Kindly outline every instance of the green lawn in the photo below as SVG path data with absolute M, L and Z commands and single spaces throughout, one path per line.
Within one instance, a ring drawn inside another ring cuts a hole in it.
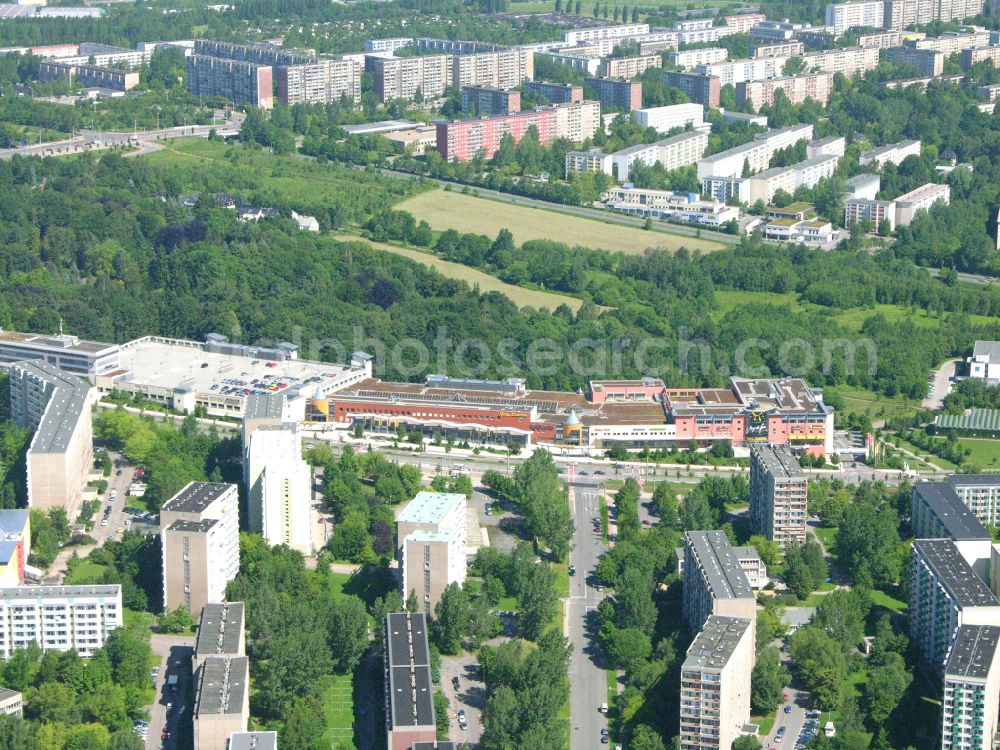
M 562 562 L 560 563 L 552 563 L 551 566 L 556 575 L 556 590 L 560 598 L 569 597 L 569 585 L 568 562 Z
M 975 466 L 984 471 L 1000 471 L 1000 440 L 977 438 L 961 438 L 957 441 L 963 448 L 970 449 L 971 453 L 967 458 L 968 463 Z
M 347 674 L 330 677 L 330 684 L 322 691 L 322 699 L 327 728 L 324 738 L 324 742 L 332 750 L 341 750 L 341 748 L 354 748 L 353 733 L 353 723 L 354 717 L 352 676 Z
M 328 577 L 330 594 L 334 599 L 338 599 L 348 595 L 344 593 L 344 588 L 348 583 L 352 576 L 345 573 L 339 573 L 329 572 Z
M 144 497 L 132 496 L 126 496 L 126 507 L 134 508 L 146 512 L 155 512 L 157 509 L 152 503 L 147 501 Z
M 134 626 L 149 629 L 155 621 L 155 616 L 148 612 L 133 610 L 125 607 L 123 614 L 123 619 L 126 627 L 130 627 Z
M 76 585 L 88 582 L 93 582 L 99 579 L 107 571 L 111 569 L 107 566 L 94 563 L 86 559 L 81 559 L 79 562 L 75 563 L 72 572 L 67 575 L 64 582 L 67 585 Z
M 519 611 L 519 606 L 516 597 L 512 596 L 506 596 L 498 601 L 495 608 L 500 611 Z
M 835 542 L 838 529 L 837 527 L 821 527 L 823 526 L 814 528 L 813 530 L 815 534 L 820 540 L 827 550 L 831 550 Z
M 797 292 L 781 293 L 755 292 L 743 291 L 717 291 L 714 294 L 716 305 L 711 314 L 714 320 L 718 320 L 737 307 L 752 304 L 789 305 L 793 312 L 803 312 L 809 307 L 820 309 L 815 306 L 808 306 L 799 302 Z
M 864 389 L 847 386 L 837 386 L 826 389 L 828 393 L 833 394 L 840 397 L 844 403 L 844 412 L 866 414 L 873 419 L 883 419 L 902 415 L 909 416 L 914 414 L 920 410 L 920 401 L 899 396 L 890 397 Z
M 910 467 L 916 470 L 929 469 L 928 462 L 942 469 L 950 471 L 954 471 L 958 468 L 954 464 L 927 451 L 911 443 L 901 436 L 896 436 L 900 442 L 900 447 L 904 448 L 914 453 L 920 457 L 924 463 Z M 902 458 L 906 460 L 911 458 L 903 454 L 898 454 Z
M 950 314 L 945 314 L 944 318 L 940 318 L 936 315 L 931 315 L 923 308 L 910 308 L 889 304 L 878 304 L 871 308 L 857 308 L 837 314 L 834 318 L 846 327 L 859 330 L 866 319 L 880 313 L 890 322 L 909 320 L 916 324 L 931 327 L 939 327 L 946 323 Z M 995 324 L 1000 321 L 993 317 L 973 314 L 968 316 L 972 324 L 976 325 Z
M 888 594 L 880 590 L 871 590 L 870 593 L 872 601 L 874 607 L 882 607 L 896 613 L 905 612 L 908 607 L 907 603 Z

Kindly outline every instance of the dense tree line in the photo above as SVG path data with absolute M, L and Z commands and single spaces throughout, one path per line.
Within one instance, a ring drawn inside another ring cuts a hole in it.
M 482 579 L 481 590 L 486 601 L 494 606 L 507 596 L 515 597 L 518 605 L 518 632 L 524 638 L 537 641 L 551 622 L 556 610 L 558 599 L 555 574 L 551 567 L 539 561 L 528 542 L 519 542 L 509 555 L 492 548 L 481 548 L 478 552 L 470 571 Z

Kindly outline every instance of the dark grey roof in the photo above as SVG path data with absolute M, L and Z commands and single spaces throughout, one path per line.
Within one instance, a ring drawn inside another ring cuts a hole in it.
M 722 669 L 732 656 L 737 645 L 751 624 L 750 619 L 712 615 L 707 621 L 692 643 L 688 650 L 682 669 Z
M 195 650 L 196 656 L 221 655 L 239 655 L 240 634 L 243 628 L 244 606 L 242 602 L 206 603 L 202 609 Z
M 913 486 L 913 502 L 923 502 L 943 526 L 948 537 L 958 540 L 991 539 L 990 533 L 956 494 L 952 486 L 944 482 L 919 482 Z
M 1000 361 L 1000 341 L 977 340 L 974 345 L 973 354 L 974 357 L 984 356 L 990 361 Z
M 172 523 L 166 530 L 169 532 L 192 533 L 205 533 L 217 523 L 219 519 L 206 519 L 199 521 L 177 520 Z
M 392 727 L 433 727 L 435 723 L 431 674 L 425 614 L 391 613 L 386 616 L 386 670 L 388 678 L 388 721 Z
M 277 750 L 277 734 L 273 731 L 265 731 L 263 732 L 242 732 L 230 734 L 228 750 Z
M 44 362 L 18 362 L 14 366 L 45 382 L 48 395 L 48 399 L 43 415 L 38 424 L 30 446 L 30 452 L 38 454 L 53 453 L 62 453 L 66 451 L 81 414 L 84 410 L 89 408 L 88 397 L 91 387 L 88 382 L 59 368 Z
M 108 585 L 82 585 L 60 586 L 23 586 L 15 588 L 0 588 L 0 600 L 22 599 L 21 600 L 79 597 L 119 597 L 121 590 L 121 586 L 116 584 Z
M 224 483 L 200 482 L 191 482 L 161 506 L 161 511 L 185 513 L 201 513 L 213 502 L 230 490 L 233 485 Z
M 913 542 L 914 549 L 934 572 L 939 582 L 949 593 L 952 599 L 961 607 L 1000 606 L 994 596 L 961 554 L 955 542 L 949 539 L 918 539 Z
M 249 664 L 247 657 L 212 656 L 205 660 L 200 669 L 194 711 L 194 718 L 202 718 L 206 716 L 242 713 L 244 698 L 248 686 Z
M 955 474 L 948 477 L 947 480 L 951 485 L 956 487 L 973 485 L 978 486 L 996 486 L 1000 487 L 1000 474 L 992 474 L 985 473 L 981 474 Z
M 945 669 L 945 680 L 952 677 L 984 679 L 988 676 L 1000 638 L 1000 627 L 980 625 L 964 625 L 958 629 Z
M 6 688 L 0 687 L 0 702 L 9 700 L 10 699 L 21 696 L 20 692 Z
M 269 393 L 265 394 L 253 393 L 245 399 L 244 419 L 281 419 L 283 407 L 285 397 L 283 393 Z
M 755 444 L 751 448 L 763 466 L 775 479 L 792 478 L 805 480 L 806 476 L 788 445 L 778 444 Z
M 716 531 L 690 531 L 686 533 L 686 542 L 700 562 L 713 597 L 719 599 L 754 598 L 753 592 L 739 563 L 739 559 L 724 532 Z

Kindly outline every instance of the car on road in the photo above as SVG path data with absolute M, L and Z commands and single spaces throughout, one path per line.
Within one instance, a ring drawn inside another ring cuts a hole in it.
M 101 522 L 101 526 L 104 527 L 108 526 L 108 518 L 106 517 L 104 518 L 103 518 Z
M 605 714 L 609 713 L 608 712 L 608 704 L 606 703 L 602 703 L 599 708 L 599 712 Z
M 601 739 L 601 743 L 604 744 L 608 744 L 610 743 L 610 739 L 608 735 L 602 735 Z
M 460 722 L 462 722 L 466 721 L 466 714 L 464 709 L 459 709 L 458 714 L 458 718 Z
M 457 691 L 461 690 L 460 689 L 460 682 L 458 676 L 453 676 L 451 682 L 453 686 L 453 688 Z
M 609 729 L 607 728 L 602 728 L 601 731 L 602 736 L 609 736 Z
M 786 727 L 785 726 L 781 726 L 777 731 L 778 736 L 784 735 L 786 731 Z
M 570 564 L 568 568 L 568 572 L 569 576 L 575 576 L 576 574 L 576 570 L 575 565 Z
M 821 715 L 821 711 L 815 709 L 811 709 L 805 713 L 807 718 L 812 719 L 818 719 Z
M 783 735 L 779 734 L 773 740 L 777 743 L 781 743 L 783 739 Z
M 792 711 L 792 706 L 790 705 L 785 705 L 784 709 L 784 713 L 789 715 Z

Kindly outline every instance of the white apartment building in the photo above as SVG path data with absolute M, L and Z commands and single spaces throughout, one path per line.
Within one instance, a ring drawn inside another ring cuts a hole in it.
M 565 158 L 565 169 L 566 179 L 569 179 L 569 174 L 574 172 L 583 173 L 591 173 L 602 172 L 608 174 L 612 174 L 612 156 L 595 148 L 585 151 L 568 151 Z
M 638 162 L 651 166 L 659 161 L 667 172 L 699 162 L 708 144 L 708 133 L 703 131 L 688 131 L 651 144 L 640 144 L 611 154 L 613 173 L 620 182 L 627 182 L 632 165 Z
M 845 227 L 866 220 L 870 220 L 877 231 L 886 221 L 889 231 L 894 231 L 895 227 L 896 205 L 894 201 L 887 201 L 868 198 L 849 198 L 845 203 Z
M 425 98 L 432 99 L 442 96 L 445 90 L 451 83 L 452 55 L 445 54 L 399 58 L 388 56 L 379 56 L 371 58 L 375 83 L 375 90 L 380 102 L 384 102 L 399 99 L 411 100 L 419 90 Z
M 730 85 L 734 86 L 742 82 L 776 78 L 782 75 L 782 70 L 788 58 L 781 57 L 753 58 L 719 62 L 697 66 L 697 72 L 706 75 L 719 76 L 721 86 Z
M 752 630 L 756 617 L 756 600 L 734 549 L 723 531 L 687 531 L 685 535 L 685 554 L 683 568 L 683 615 L 692 632 L 700 632 L 712 614 L 750 619 Z
M 239 505 L 237 484 L 191 482 L 163 505 L 160 512 L 160 533 L 163 557 L 164 608 L 170 610 L 184 605 L 191 614 L 200 612 L 205 603 L 225 601 L 225 590 L 228 583 L 236 577 L 239 569 Z
M 788 445 L 761 444 L 752 446 L 750 470 L 750 516 L 754 532 L 780 544 L 783 549 L 794 543 L 803 543 L 806 539 L 807 495 L 807 477 Z
M 742 728 L 749 720 L 750 712 L 751 675 L 754 662 L 754 628 L 751 620 L 737 617 L 711 616 L 690 645 L 681 669 L 679 742 L 681 750 L 729 750 L 734 740 L 742 734 Z
M 995 45 L 991 46 L 962 50 L 962 66 L 964 70 L 968 70 L 973 66 L 981 62 L 992 62 L 994 67 L 1000 66 L 1000 46 Z
M 896 226 L 908 226 L 919 212 L 929 210 L 936 202 L 950 203 L 950 187 L 946 185 L 928 183 L 895 199 L 896 207 Z
M 992 750 L 997 729 L 997 711 L 993 710 L 1000 701 L 1000 627 L 983 625 L 959 627 L 945 667 L 942 706 L 942 729 L 941 750 Z
M 806 65 L 805 70 L 830 73 L 840 73 L 849 78 L 858 73 L 874 69 L 880 63 L 880 54 L 877 48 L 852 47 L 804 53 L 800 57 Z
M 921 49 L 905 46 L 900 46 L 887 49 L 885 55 L 887 61 L 896 64 L 913 66 L 919 69 L 922 76 L 937 77 L 943 74 L 945 54 L 937 50 Z
M 993 341 L 976 340 L 972 356 L 966 360 L 969 370 L 969 377 L 996 381 L 1000 379 L 1000 343 Z
M 949 539 L 918 539 L 912 545 L 910 570 L 909 607 L 910 636 L 928 665 L 939 675 L 944 671 L 948 654 L 959 628 L 965 625 L 992 625 L 1000 621 L 1000 604 L 962 555 L 955 542 Z
M 885 4 L 883 0 L 864 0 L 860 2 L 852 2 L 829 4 L 826 7 L 825 22 L 827 27 L 831 27 L 835 36 L 841 36 L 851 29 L 860 27 L 883 28 L 884 22 Z
M 743 14 L 736 14 L 723 17 L 725 25 L 734 29 L 736 33 L 746 33 L 759 24 L 766 20 L 766 16 L 761 13 L 747 13 Z
M 685 127 L 690 123 L 696 130 L 704 126 L 704 105 L 694 103 L 685 103 L 681 104 L 634 110 L 632 114 L 633 120 L 639 125 L 645 128 L 653 127 L 656 131 L 665 133 L 674 128 Z
M 399 49 L 412 45 L 415 40 L 411 37 L 397 37 L 395 38 L 377 39 L 367 40 L 363 41 L 363 51 L 368 53 L 379 52 L 383 52 L 392 53 Z
M 801 124 L 774 130 L 757 135 L 753 141 L 701 159 L 698 163 L 698 177 L 700 181 L 708 177 L 719 178 L 739 178 L 742 174 L 745 165 L 749 167 L 751 174 L 767 169 L 769 162 L 775 151 L 791 146 L 803 139 L 811 140 L 813 135 L 813 126 L 809 124 Z
M 311 513 L 312 496 L 311 469 L 302 456 L 302 436 L 297 423 L 291 422 L 277 426 L 262 426 L 252 432 L 245 460 L 248 496 L 249 521 L 248 526 L 251 532 L 260 534 L 272 545 L 285 545 L 308 556 L 313 553 Z
M 871 47 L 883 49 L 899 46 L 902 42 L 902 34 L 898 31 L 886 31 L 886 32 L 861 35 L 857 37 L 859 46 L 864 47 Z
M 990 46 L 990 33 L 984 29 L 983 31 L 960 32 L 946 32 L 936 37 L 928 37 L 906 41 L 905 45 L 914 49 L 931 50 L 941 52 L 948 56 L 970 49 Z
M 894 144 L 889 144 L 869 151 L 863 152 L 859 155 L 859 164 L 864 165 L 873 165 L 876 169 L 887 163 L 892 163 L 898 165 L 907 157 L 913 155 L 918 157 L 921 153 L 921 140 L 905 140 Z
M 670 64 L 681 67 L 685 69 L 691 69 L 697 66 L 710 64 L 723 61 L 728 58 L 728 50 L 724 48 L 710 47 L 668 53 L 667 57 Z
M 466 579 L 467 557 L 467 500 L 464 494 L 421 491 L 397 516 L 397 537 L 403 572 L 403 597 L 415 591 L 421 612 L 433 613 L 445 588 L 452 583 L 462 584 Z
M 846 149 L 846 138 L 842 136 L 828 136 L 828 137 L 812 141 L 807 146 L 807 158 L 812 159 L 821 156 L 829 155 L 844 156 Z
M 598 69 L 598 76 L 604 78 L 632 79 L 638 77 L 646 70 L 650 68 L 662 68 L 662 58 L 659 54 L 633 57 L 607 59 L 602 62 Z
M 876 174 L 863 173 L 846 180 L 843 186 L 845 198 L 865 198 L 874 200 L 880 189 L 880 177 Z
M 789 41 L 774 44 L 760 45 L 753 48 L 751 52 L 751 58 L 764 58 L 781 57 L 785 58 L 798 56 L 804 53 L 804 44 L 799 41 Z
M 578 44 L 600 39 L 625 39 L 650 33 L 650 28 L 648 24 L 643 23 L 639 24 L 630 24 L 566 30 L 562 32 L 562 40 L 569 44 Z
M 793 76 L 783 76 L 771 79 L 745 82 L 737 85 L 737 103 L 749 102 L 754 111 L 759 111 L 760 107 L 773 105 L 777 91 L 782 91 L 791 104 L 800 104 L 807 100 L 815 100 L 827 104 L 833 92 L 833 73 L 809 73 Z
M 506 90 L 518 86 L 534 77 L 534 53 L 529 49 L 511 48 L 454 55 L 451 60 L 451 85 L 458 89 L 464 86 L 477 86 L 498 88 Z
M 600 101 L 586 100 L 582 102 L 554 105 L 556 125 L 554 138 L 566 138 L 577 143 L 592 138 L 601 125 Z
M 946 482 L 951 485 L 958 497 L 984 525 L 1000 525 L 1000 474 L 957 474 L 947 477 Z M 992 342 L 977 341 L 974 348 L 972 360 L 975 362 L 983 359 L 991 363 L 990 351 Z M 970 376 L 975 377 L 979 374 L 975 373 L 970 369 Z
M 276 67 L 273 72 L 279 101 L 289 106 L 299 103 L 326 103 L 337 102 L 345 96 L 356 104 L 360 102 L 361 88 L 361 79 L 363 67 L 360 61 L 355 59 L 323 60 L 309 63 Z
M 103 646 L 111 632 L 123 624 L 121 585 L 53 586 L 36 586 L 0 589 L 0 655 L 6 661 L 18 649 L 26 648 L 32 642 L 37 643 L 43 651 L 76 651 L 80 657 L 90 657 L 96 649 Z
M 761 200 L 766 205 L 770 204 L 775 194 L 780 190 L 790 194 L 794 193 L 796 182 L 795 170 L 791 166 L 772 168 L 749 177 L 743 178 L 739 187 L 739 197 L 741 202 L 752 205 Z
M 940 21 L 963 20 L 981 14 L 984 5 L 982 0 L 885 0 L 885 29 L 900 31 L 917 24 L 926 24 L 931 21 Z

